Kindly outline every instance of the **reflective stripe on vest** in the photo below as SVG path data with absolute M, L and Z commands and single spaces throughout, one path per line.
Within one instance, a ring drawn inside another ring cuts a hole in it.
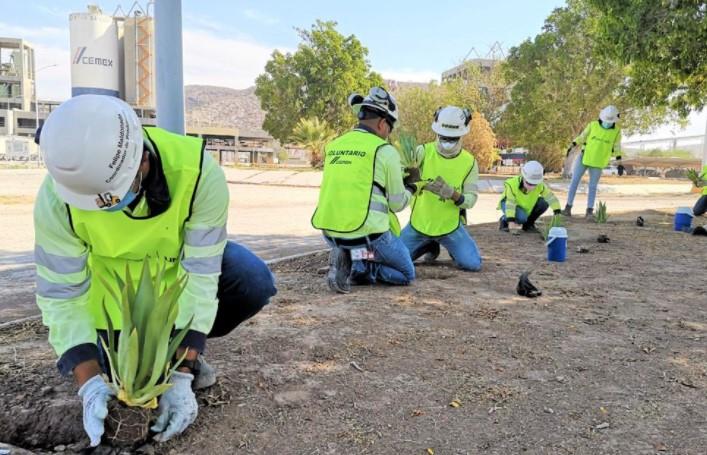
M 608 164 L 610 160 L 615 142 L 620 131 L 618 127 L 607 129 L 603 128 L 597 120 L 590 122 L 590 131 L 585 144 L 582 162 L 585 166 L 604 169 Z
M 370 210 L 388 213 L 388 208 L 385 203 L 371 200 L 371 196 L 374 190 L 374 171 L 376 155 L 379 148 L 389 143 L 373 134 L 354 130 L 343 135 L 329 143 L 325 148 L 324 170 L 317 208 L 312 218 L 312 224 L 315 228 L 332 232 L 345 233 L 354 232 L 363 226 Z
M 531 192 L 523 192 L 521 188 L 522 180 L 522 176 L 518 176 L 507 179 L 503 184 L 508 188 L 514 199 L 516 206 L 523 209 L 529 215 L 544 191 L 544 183 L 538 184 Z M 501 208 L 500 202 L 498 208 Z
M 125 282 L 127 265 L 133 280 L 139 278 L 143 260 L 146 256 L 153 258 L 152 265 L 156 270 L 158 261 L 153 259 L 160 259 L 167 266 L 165 285 L 175 280 L 180 272 L 180 256 L 184 241 L 184 224 L 190 216 L 192 199 L 200 176 L 204 143 L 202 139 L 177 135 L 158 128 L 147 127 L 143 130 L 146 139 L 151 140 L 160 158 L 171 198 L 170 206 L 166 211 L 154 217 L 134 218 L 124 212 L 86 211 L 70 207 L 70 213 L 75 234 L 88 245 L 90 251 L 88 261 L 92 276 L 89 292 L 89 310 L 94 318 L 96 329 L 103 329 L 107 327 L 102 311 L 102 301 L 106 301 L 106 307 L 117 329 L 122 326 L 119 307 L 114 294 L 120 295 L 115 275 Z M 218 233 L 204 233 L 208 236 L 222 236 Z
M 410 222 L 413 228 L 424 235 L 436 237 L 449 234 L 458 228 L 460 221 L 460 209 L 452 200 L 440 201 L 438 196 L 428 191 L 423 190 L 414 200 Z M 429 143 L 424 145 L 424 158 L 421 176 L 422 180 L 433 180 L 440 176 L 459 193 L 463 193 L 463 184 L 475 165 L 475 159 L 472 154 L 463 149 L 455 158 L 446 158 L 437 152 L 436 143 Z

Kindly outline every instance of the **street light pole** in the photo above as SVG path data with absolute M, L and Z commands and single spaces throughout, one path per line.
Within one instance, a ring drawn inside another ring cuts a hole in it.
M 35 115 L 35 129 L 38 130 L 39 128 L 39 117 L 38 94 L 38 80 L 37 73 L 43 70 L 50 68 L 60 66 L 57 64 L 50 64 L 52 65 L 47 65 L 36 70 L 34 76 L 34 93 Z

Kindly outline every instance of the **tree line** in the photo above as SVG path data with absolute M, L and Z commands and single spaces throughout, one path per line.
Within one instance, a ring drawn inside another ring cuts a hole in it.
M 539 34 L 510 49 L 506 60 L 483 70 L 477 65 L 467 62 L 464 77 L 420 87 L 404 87 L 395 91 L 401 117 L 392 140 L 400 133 L 411 135 L 420 143 L 435 139 L 430 127 L 434 111 L 440 106 L 451 104 L 469 108 L 473 111 L 471 134 L 466 137 L 464 146 L 476 155 L 482 169 L 488 169 L 498 158 L 497 144 L 526 147 L 532 158 L 543 162 L 548 169 L 560 170 L 567 146 L 589 121 L 594 120 L 603 106 L 614 103 L 622 113 L 622 127 L 629 132 L 645 132 L 666 121 L 684 119 L 691 111 L 703 108 L 707 99 L 707 3 L 696 0 L 569 0 L 565 6 L 554 10 L 547 18 Z M 372 85 L 383 85 L 383 78 L 371 69 L 367 49 L 355 35 L 344 36 L 337 31 L 335 21 L 317 21 L 309 30 L 298 29 L 301 40 L 296 52 L 284 54 L 276 50 L 256 82 L 256 93 L 266 114 L 263 128 L 282 143 L 296 143 L 313 151 L 313 165 L 319 164 L 321 151 L 327 141 L 355 125 L 355 120 L 345 100 L 351 92 L 365 93 Z

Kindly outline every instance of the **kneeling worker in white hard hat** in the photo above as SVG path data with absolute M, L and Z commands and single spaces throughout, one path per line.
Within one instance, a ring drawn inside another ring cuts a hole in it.
M 601 110 L 598 120 L 591 121 L 581 134 L 576 137 L 567 151 L 567 157 L 574 146 L 583 145 L 582 153 L 576 159 L 574 166 L 566 204 L 563 212 L 564 216 L 570 216 L 577 189 L 585 171 L 589 172 L 589 184 L 587 206 L 585 217 L 592 219 L 598 184 L 603 170 L 609 163 L 612 156 L 616 158 L 618 165 L 618 174 L 623 176 L 624 168 L 620 163 L 621 157 L 621 130 L 617 125 L 620 115 L 618 109 L 614 106 L 610 105 Z
M 521 168 L 521 175 L 507 179 L 504 183 L 504 191 L 498 206 L 503 212 L 500 222 L 499 229 L 507 232 L 511 230 L 518 233 L 521 229 L 528 232 L 537 232 L 535 222 L 550 206 L 556 215 L 561 213 L 560 202 L 550 189 L 543 182 L 544 168 L 538 161 L 529 161 Z
M 97 347 L 98 336 L 107 339 L 108 322 L 103 312 L 104 303 L 115 325 L 120 321 L 119 281 L 125 281 L 127 267 L 133 277 L 139 276 L 145 256 L 164 261 L 166 269 L 163 285 L 169 284 L 186 275 L 187 284 L 177 303 L 179 309 L 175 330 L 192 323 L 177 352 L 176 360 L 187 354 L 170 381 L 173 385 L 161 396 L 156 440 L 165 441 L 185 430 L 195 419 L 199 409 L 192 389 L 213 385 L 216 373 L 201 357 L 208 337 L 223 336 L 264 307 L 276 292 L 271 272 L 261 260 L 245 248 L 227 240 L 226 223 L 229 206 L 229 194 L 224 173 L 205 150 L 201 139 L 173 134 L 157 127 L 143 127 L 131 106 L 112 96 L 80 95 L 65 102 L 50 114 L 40 134 L 40 148 L 49 173 L 39 191 L 34 211 L 37 278 L 36 298 L 49 332 L 49 341 L 58 355 L 59 372 L 75 377 L 83 403 L 83 424 L 92 446 L 98 445 L 103 434 L 108 401 L 113 393 L 101 375 L 108 369 L 104 352 Z
M 317 208 L 312 218 L 312 225 L 323 232 L 324 238 L 331 247 L 327 283 L 332 290 L 339 293 L 350 293 L 350 284 L 371 284 L 379 281 L 390 284 L 407 285 L 415 278 L 415 270 L 406 249 L 392 228 L 398 225 L 394 213 L 404 209 L 421 184 L 418 173 L 413 172 L 403 180 L 399 153 L 387 140 L 398 118 L 398 109 L 394 98 L 383 88 L 374 86 L 366 97 L 356 94 L 349 96 L 349 102 L 360 123 L 352 130 L 326 144 L 322 183 Z
M 410 222 L 402 231 L 401 237 L 414 260 L 429 252 L 434 259 L 439 252 L 439 245 L 444 246 L 457 266 L 463 270 L 476 271 L 481 269 L 482 259 L 475 241 L 466 229 L 466 210 L 474 206 L 478 197 L 478 165 L 473 155 L 462 148 L 461 139 L 468 133 L 471 114 L 468 110 L 453 106 L 447 106 L 436 111 L 431 129 L 437 134 L 437 140 L 418 147 L 416 151 L 423 181 L 430 181 L 414 199 Z

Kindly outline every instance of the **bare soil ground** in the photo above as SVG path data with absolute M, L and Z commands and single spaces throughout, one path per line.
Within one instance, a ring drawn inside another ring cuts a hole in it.
M 573 219 L 568 228 L 570 236 L 567 263 L 546 263 L 544 243 L 536 233 L 514 237 L 497 231 L 495 225 L 472 226 L 471 231 L 484 254 L 484 271 L 477 273 L 458 272 L 447 258 L 434 265 L 418 265 L 418 279 L 411 287 L 359 286 L 349 295 L 334 295 L 327 289 L 323 275 L 327 257 L 321 254 L 276 265 L 279 293 L 268 308 L 228 337 L 210 342 L 207 356 L 221 373 L 218 385 L 199 396 L 202 406 L 198 420 L 178 441 L 142 448 L 146 453 L 375 454 L 507 454 L 516 453 L 561 454 L 706 454 L 707 450 L 707 297 L 704 277 L 707 260 L 707 238 L 670 232 L 670 217 L 660 212 L 643 213 L 647 227 L 635 227 L 635 213 L 612 218 L 606 226 Z M 82 448 L 80 409 L 74 387 L 57 375 L 43 327 L 30 323 L 0 331 L 0 441 L 28 448 L 75 450 Z M 532 269 L 531 279 L 544 293 L 537 299 L 525 299 L 514 294 L 519 274 Z M 598 234 L 608 234 L 611 243 L 595 243 Z M 579 245 L 590 249 L 585 255 L 574 252 Z

